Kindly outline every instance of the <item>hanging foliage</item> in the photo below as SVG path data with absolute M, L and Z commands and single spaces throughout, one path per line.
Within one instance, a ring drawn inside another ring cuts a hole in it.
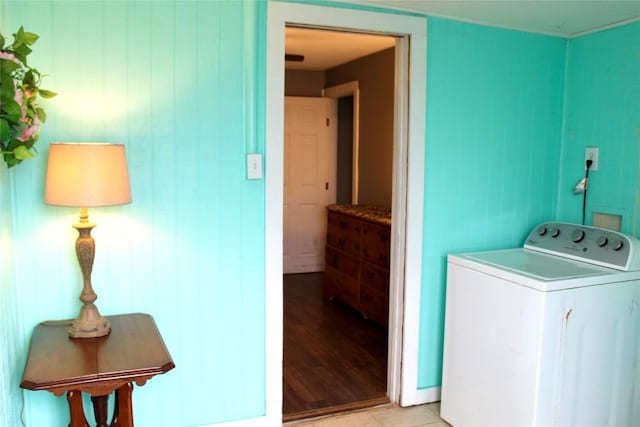
M 13 34 L 13 42 L 7 46 L 4 36 L 0 33 L 0 149 L 4 160 L 8 167 L 12 167 L 27 159 L 35 157 L 37 152 L 34 146 L 40 135 L 40 125 L 46 121 L 46 112 L 37 104 L 38 98 L 52 98 L 57 94 L 39 87 L 44 76 L 36 69 L 28 65 L 27 58 L 32 51 L 31 46 L 40 38 L 36 34 L 24 31 L 22 26 L 17 32 Z

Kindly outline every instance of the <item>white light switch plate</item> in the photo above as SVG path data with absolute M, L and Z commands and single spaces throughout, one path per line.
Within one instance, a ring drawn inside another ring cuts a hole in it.
M 262 154 L 258 153 L 251 153 L 247 155 L 247 179 L 262 179 L 263 177 L 262 158 Z

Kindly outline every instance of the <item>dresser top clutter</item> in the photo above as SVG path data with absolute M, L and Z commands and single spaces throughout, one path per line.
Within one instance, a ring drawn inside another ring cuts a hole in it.
M 384 225 L 391 226 L 391 209 L 375 205 L 362 205 L 340 204 L 327 205 L 327 210 L 359 218 Z

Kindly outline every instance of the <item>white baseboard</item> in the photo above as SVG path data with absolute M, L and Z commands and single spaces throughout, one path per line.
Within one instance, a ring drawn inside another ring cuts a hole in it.
M 430 387 L 432 388 L 419 389 L 414 392 L 411 396 L 403 396 L 401 404 L 403 407 L 423 404 L 435 402 L 440 401 L 441 397 L 441 387 Z
M 264 416 L 260 417 L 246 419 L 227 422 L 212 424 L 207 424 L 198 427 L 267 427 L 280 426 L 282 425 L 281 418 L 273 419 Z

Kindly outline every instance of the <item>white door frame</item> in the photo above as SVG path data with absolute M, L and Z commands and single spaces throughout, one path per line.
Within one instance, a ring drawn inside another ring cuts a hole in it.
M 407 37 L 401 38 L 397 47 L 396 62 L 396 85 L 395 109 L 393 195 L 394 224 L 406 224 L 406 231 L 403 227 L 394 227 L 392 234 L 392 253 L 389 333 L 394 339 L 389 345 L 390 377 L 388 394 L 391 400 L 405 406 L 439 399 L 439 389 L 418 390 L 417 385 L 422 243 L 424 184 L 424 157 L 426 102 L 426 17 L 345 9 L 337 10 L 329 7 L 269 1 L 267 18 L 266 99 L 265 251 L 266 355 L 266 423 L 280 423 L 282 412 L 282 309 L 282 214 L 283 192 L 283 130 L 285 25 L 289 23 L 323 27 L 351 29 L 410 37 L 411 49 L 406 43 Z M 393 249 L 404 241 L 405 253 Z M 399 218 L 401 212 L 406 212 L 406 218 Z M 411 96 L 406 92 L 407 86 L 411 87 Z M 402 275 L 404 284 L 397 282 Z
M 360 98 L 359 81 L 349 82 L 323 89 L 322 96 L 338 99 L 342 97 L 353 96 L 352 133 L 352 181 L 351 204 L 358 204 L 359 196 L 359 122 Z

